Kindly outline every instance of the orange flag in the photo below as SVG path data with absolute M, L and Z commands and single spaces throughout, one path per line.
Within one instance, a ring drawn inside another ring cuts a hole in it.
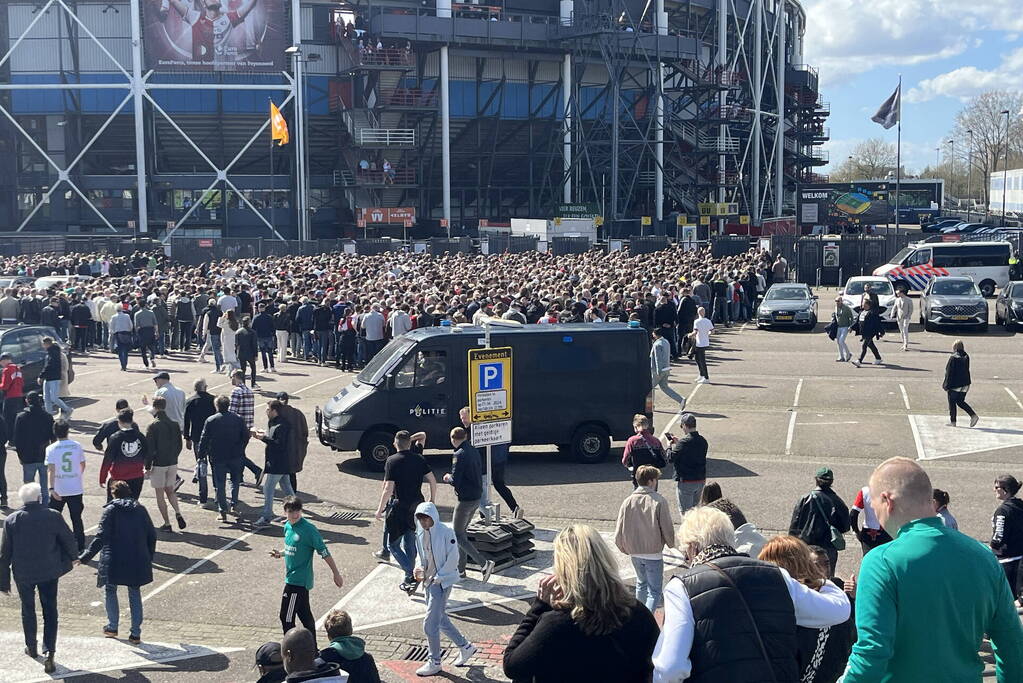
M 272 140 L 278 141 L 278 147 L 289 143 L 290 137 L 286 121 L 275 104 L 271 101 L 270 106 L 271 132 Z

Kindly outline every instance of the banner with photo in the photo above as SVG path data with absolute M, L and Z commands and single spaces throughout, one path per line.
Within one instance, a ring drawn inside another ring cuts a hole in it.
M 144 0 L 144 44 L 147 68 L 157 71 L 273 72 L 282 70 L 288 65 L 284 51 L 290 44 L 284 0 Z

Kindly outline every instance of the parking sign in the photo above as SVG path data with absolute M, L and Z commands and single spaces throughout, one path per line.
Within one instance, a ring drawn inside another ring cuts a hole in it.
M 499 420 L 509 420 L 512 415 L 512 376 L 511 372 L 512 352 L 510 347 L 485 349 L 472 349 L 468 352 L 469 374 L 469 394 L 470 422 L 477 423 Z

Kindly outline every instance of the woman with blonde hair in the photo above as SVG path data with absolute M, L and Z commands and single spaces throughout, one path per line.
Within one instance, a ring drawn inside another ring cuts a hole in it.
M 855 637 L 852 619 L 850 618 L 841 623 L 830 627 L 818 628 L 797 627 L 796 631 L 800 679 L 801 683 L 835 683 L 844 672 Z M 760 560 L 774 564 L 782 568 L 794 579 L 812 590 L 821 591 L 826 584 L 832 585 L 821 571 L 820 564 L 810 547 L 798 537 L 784 535 L 772 538 L 765 545 L 758 556 Z
M 577 524 L 564 529 L 554 538 L 554 574 L 541 581 L 536 598 L 504 651 L 504 674 L 517 683 L 527 681 L 532 683 L 584 681 L 647 682 L 652 671 L 651 654 L 658 636 L 658 627 L 651 612 L 633 597 L 620 578 L 618 565 L 611 549 L 596 530 L 589 526 Z
M 719 510 L 701 505 L 686 512 L 677 536 L 680 546 L 691 565 L 687 571 L 668 582 L 664 595 L 665 608 L 663 628 L 654 651 L 654 683 L 729 681 L 798 681 L 796 626 L 822 628 L 848 620 L 850 613 L 849 599 L 835 585 L 827 584 L 819 591 L 800 583 L 778 566 L 750 558 L 734 549 L 734 529 L 727 515 Z

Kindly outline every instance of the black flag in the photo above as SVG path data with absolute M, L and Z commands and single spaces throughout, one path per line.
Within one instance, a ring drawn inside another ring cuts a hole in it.
M 889 129 L 894 126 L 900 121 L 901 111 L 901 83 L 890 97 L 885 100 L 871 120 L 879 124 L 885 129 Z

